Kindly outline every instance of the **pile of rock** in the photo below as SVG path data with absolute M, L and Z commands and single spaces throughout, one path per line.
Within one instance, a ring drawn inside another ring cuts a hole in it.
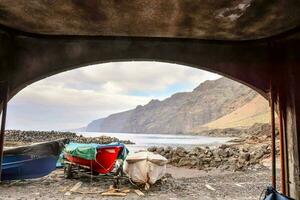
M 159 154 L 165 157 L 169 160 L 169 164 L 179 167 L 183 167 L 196 168 L 202 170 L 210 170 L 214 168 L 218 168 L 224 170 L 229 170 L 233 171 L 244 170 L 248 168 L 255 167 L 262 167 L 260 163 L 264 159 L 270 156 L 270 146 L 266 144 L 263 144 L 250 149 L 248 148 L 240 148 L 236 146 L 232 145 L 222 145 L 216 148 L 212 148 L 206 147 L 207 148 L 196 147 L 189 151 L 181 147 L 174 148 L 170 147 L 162 148 L 164 147 L 151 147 L 147 150 Z
M 55 140 L 63 138 L 67 138 L 68 139 L 72 142 L 85 143 L 92 143 L 107 144 L 113 142 L 121 142 L 125 144 L 132 144 L 134 143 L 128 140 L 119 140 L 118 138 L 106 136 L 92 137 L 85 137 L 81 135 L 79 136 L 75 133 L 69 132 L 47 131 L 29 131 L 11 130 L 7 130 L 5 133 L 5 140 L 11 142 L 16 142 L 31 143 L 48 141 Z
M 212 136 L 231 137 L 238 137 L 257 136 L 269 136 L 271 132 L 271 125 L 267 123 L 256 123 L 251 126 L 247 128 L 232 128 L 216 129 L 204 130 L 197 134 L 200 135 Z

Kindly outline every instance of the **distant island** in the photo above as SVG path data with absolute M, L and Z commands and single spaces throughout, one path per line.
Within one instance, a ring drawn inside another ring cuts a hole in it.
M 112 114 L 107 117 L 94 120 L 85 127 L 76 130 L 79 131 L 100 132 L 148 133 L 153 134 L 201 134 L 201 132 L 214 129 L 237 128 L 246 128 L 251 126 L 256 123 L 268 123 L 268 102 L 256 92 L 247 86 L 223 77 L 216 80 L 209 80 L 202 83 L 191 92 L 186 92 L 176 93 L 162 101 L 156 100 L 152 100 L 147 104 L 143 106 L 139 105 L 134 109 L 123 112 Z

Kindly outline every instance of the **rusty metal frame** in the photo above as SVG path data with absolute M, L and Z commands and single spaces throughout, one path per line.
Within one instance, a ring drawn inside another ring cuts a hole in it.
M 289 176 L 289 172 L 288 151 L 289 153 L 288 147 L 288 143 L 289 143 L 287 135 L 287 121 L 286 110 L 281 110 L 283 111 L 282 116 L 283 114 L 283 125 L 284 147 L 284 155 L 285 173 L 285 185 L 286 195 L 289 196 L 290 196 L 290 186 L 289 188 L 290 181 Z M 285 107 L 287 106 L 285 105 L 284 105 Z
M 280 160 L 280 164 L 281 168 L 280 172 L 281 182 L 281 192 L 286 195 L 287 194 L 286 185 L 286 167 L 285 163 L 286 159 L 285 146 L 285 136 L 283 120 L 283 109 L 282 111 L 283 105 L 281 104 L 283 104 L 281 95 L 279 92 L 278 99 L 278 110 L 279 128 L 279 138 Z
M 272 185 L 276 190 L 276 142 L 275 125 L 275 121 L 274 100 L 274 91 L 271 83 L 270 89 L 269 100 L 271 112 L 270 111 L 271 115 L 271 150 L 272 168 Z

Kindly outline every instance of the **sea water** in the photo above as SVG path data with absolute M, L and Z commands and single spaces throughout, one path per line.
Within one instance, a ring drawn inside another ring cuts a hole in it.
M 80 135 L 80 134 L 86 137 L 95 137 L 104 135 L 107 136 L 115 137 L 121 140 L 129 140 L 135 143 L 135 144 L 126 145 L 129 150 L 133 151 L 144 150 L 151 146 L 165 147 L 169 146 L 174 147 L 183 147 L 187 149 L 190 149 L 196 146 L 203 146 L 201 147 L 210 146 L 217 146 L 225 143 L 234 138 L 230 137 L 214 137 L 206 136 L 186 135 L 182 135 L 160 134 L 153 134 L 121 133 L 115 133 L 93 132 L 79 132 L 76 134 Z

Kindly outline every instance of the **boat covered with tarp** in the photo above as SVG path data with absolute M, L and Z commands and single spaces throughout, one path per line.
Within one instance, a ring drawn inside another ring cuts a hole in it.
M 142 151 L 140 152 L 134 153 L 128 156 L 124 164 L 124 171 L 132 181 L 138 184 L 145 184 L 145 188 L 148 188 L 165 175 L 166 171 L 166 167 L 168 160 L 164 157 L 158 154 L 155 154 L 151 152 L 146 151 Z
M 69 143 L 64 150 L 64 158 L 67 163 L 74 165 L 84 166 L 88 168 L 92 171 L 96 172 L 100 174 L 108 174 L 114 169 L 117 158 L 118 159 L 124 160 L 129 152 L 123 143 L 117 143 L 103 144 L 97 144 L 93 143 L 89 144 L 75 143 Z
M 60 154 L 64 148 L 66 143 L 68 143 L 68 139 L 63 139 L 47 142 L 38 143 L 30 145 L 11 148 L 5 149 L 3 153 L 2 174 L 1 179 L 2 181 L 9 180 L 17 180 L 37 178 L 45 176 L 49 174 L 56 169 L 56 164 Z

